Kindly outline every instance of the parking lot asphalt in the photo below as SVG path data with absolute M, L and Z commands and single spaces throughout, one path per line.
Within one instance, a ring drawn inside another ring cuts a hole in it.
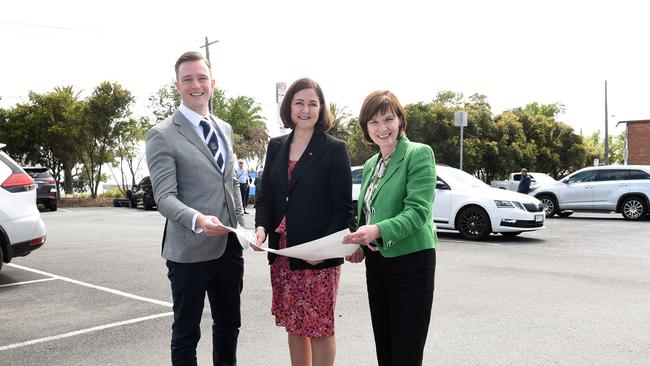
M 512 238 L 495 235 L 485 242 L 469 242 L 452 232 L 441 232 L 437 255 L 436 286 L 430 330 L 425 353 L 425 365 L 650 365 L 650 221 L 629 222 L 614 214 L 576 214 L 568 218 L 548 219 L 546 229 Z M 160 248 L 164 219 L 157 212 L 123 208 L 97 208 L 93 209 L 67 209 L 41 213 L 49 231 L 46 245 L 25 258 L 16 258 L 0 272 L 0 365 L 168 365 L 171 318 L 171 295 Z M 242 306 L 243 321 L 238 351 L 239 365 L 290 365 L 285 331 L 275 326 L 270 312 L 271 294 L 268 266 L 264 254 L 247 251 Z M 375 365 L 374 346 L 367 302 L 363 264 L 344 264 L 336 311 L 337 365 Z M 210 315 L 206 305 L 198 351 L 199 365 L 211 364 Z M 252 228 L 253 209 L 246 222 Z

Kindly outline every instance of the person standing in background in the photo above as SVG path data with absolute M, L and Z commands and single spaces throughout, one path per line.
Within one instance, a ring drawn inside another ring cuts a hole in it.
M 257 201 L 262 193 L 261 190 L 263 171 L 264 167 L 261 165 L 256 175 L 254 183 L 255 187 L 255 200 L 257 203 Z
M 244 160 L 239 158 L 238 163 L 238 167 L 235 171 L 235 177 L 239 183 L 240 192 L 242 199 L 244 211 L 245 214 L 249 214 L 246 210 L 248 201 L 249 183 L 249 179 L 248 173 L 244 165 Z
M 531 182 L 531 178 L 528 174 L 528 172 L 526 168 L 522 168 L 521 171 L 521 178 L 518 187 L 517 192 L 519 193 L 528 194 L 530 191 Z

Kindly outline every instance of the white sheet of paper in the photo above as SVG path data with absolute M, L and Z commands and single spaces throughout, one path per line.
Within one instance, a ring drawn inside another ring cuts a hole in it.
M 256 243 L 256 233 L 252 230 L 248 230 L 242 227 L 234 228 L 225 225 L 221 225 L 223 226 L 236 234 L 239 241 L 243 249 L 247 249 L 250 244 L 255 245 Z
M 359 247 L 359 245 L 349 244 L 342 244 L 342 238 L 351 232 L 348 228 L 340 231 L 315 240 L 288 248 L 278 250 L 265 247 L 260 247 L 260 249 L 280 255 L 305 260 L 321 260 L 333 258 L 343 258 L 354 253 Z M 245 240 L 251 245 L 256 245 L 256 234 L 251 230 L 247 230 L 240 228 L 236 229 L 225 226 L 236 233 L 240 241 Z
M 287 248 L 278 250 L 267 248 L 261 248 L 276 254 L 306 260 L 321 260 L 333 258 L 342 258 L 355 252 L 359 247 L 358 245 L 346 244 L 342 244 L 342 238 L 346 235 L 350 233 L 349 229 L 345 229 L 340 231 L 318 239 L 305 243 Z

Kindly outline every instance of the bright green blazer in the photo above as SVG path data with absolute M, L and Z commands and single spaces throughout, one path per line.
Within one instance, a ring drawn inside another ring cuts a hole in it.
M 432 206 L 434 198 L 436 182 L 435 159 L 432 149 L 426 145 L 412 142 L 405 135 L 398 140 L 397 148 L 393 153 L 383 177 L 379 179 L 371 205 L 371 224 L 377 224 L 382 237 L 374 241 L 383 257 L 396 257 L 431 248 L 435 248 L 437 244 L 436 229 L 432 219 Z M 359 226 L 366 224 L 366 219 L 363 213 L 363 208 L 366 192 L 377 165 L 381 157 L 377 154 L 365 162 L 358 203 L 358 222 Z

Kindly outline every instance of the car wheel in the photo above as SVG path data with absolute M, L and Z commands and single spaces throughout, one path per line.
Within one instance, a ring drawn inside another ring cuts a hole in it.
M 559 213 L 557 200 L 553 197 L 549 195 L 545 195 L 538 197 L 542 204 L 543 205 L 546 217 L 551 217 Z
M 477 206 L 471 206 L 462 210 L 458 216 L 456 227 L 464 238 L 471 240 L 482 240 L 488 237 L 491 232 L 491 226 L 489 217 L 483 209 Z
M 508 237 L 513 237 L 517 236 L 523 232 L 502 232 L 501 235 Z
M 52 200 L 50 201 L 49 202 L 48 207 L 50 211 L 57 211 L 57 202 L 56 200 Z
M 4 261 L 4 255 L 1 244 L 0 247 L 0 269 L 1 271 Z
M 641 220 L 645 216 L 648 211 L 648 207 L 644 200 L 638 197 L 627 197 L 623 202 L 621 206 L 621 213 L 626 220 L 634 220 L 632 221 Z
M 143 201 L 144 209 L 146 210 L 150 210 L 152 209 L 154 205 L 154 201 L 153 200 L 150 196 L 146 195 L 143 196 Z

